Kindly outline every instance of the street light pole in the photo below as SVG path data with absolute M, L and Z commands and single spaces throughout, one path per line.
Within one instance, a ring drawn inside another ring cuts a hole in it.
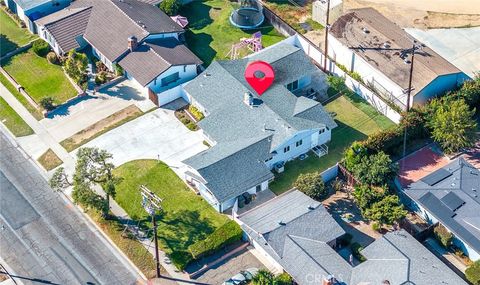
M 327 0 L 326 20 L 325 31 L 325 37 L 324 44 L 325 42 L 324 53 L 324 72 L 327 72 L 327 67 L 328 49 L 328 41 L 329 23 L 329 16 L 330 4 L 330 0 Z
M 160 269 L 159 252 L 158 247 L 158 243 L 157 226 L 155 216 L 157 212 L 161 210 L 161 205 L 162 199 L 157 196 L 156 194 L 151 191 L 145 186 L 141 184 L 140 188 L 142 197 L 142 205 L 147 213 L 151 215 L 153 227 L 154 235 L 155 254 L 156 266 L 156 277 L 158 278 L 161 276 Z

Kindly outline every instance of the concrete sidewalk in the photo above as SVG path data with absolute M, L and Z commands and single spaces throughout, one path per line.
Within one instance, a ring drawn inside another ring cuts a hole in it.
M 73 174 L 75 167 L 74 151 L 70 154 L 58 143 L 43 125 L 38 122 L 18 100 L 0 83 L 0 92 L 1 96 L 23 119 L 34 131 L 36 133 L 28 137 L 31 144 L 21 145 L 19 141 L 21 147 L 31 159 L 33 161 L 38 164 L 35 154 L 31 154 L 39 151 L 34 148 L 35 142 L 40 143 L 49 148 L 64 162 L 62 166 L 64 167 L 67 174 L 71 176 Z M 171 278 L 176 280 L 180 284 L 195 284 L 195 282 L 190 280 L 189 276 L 182 272 L 178 272 L 175 266 L 170 263 L 166 255 L 163 251 L 160 251 L 160 258 L 159 258 L 161 265 L 167 271 Z M 114 215 L 123 218 L 129 218 L 128 214 L 112 199 L 110 203 L 111 210 Z M 147 249 L 154 255 L 154 248 L 149 246 L 149 242 L 142 242 Z M 100 187 L 96 187 L 97 194 L 106 195 Z M 71 189 L 67 189 L 65 193 L 70 196 L 71 194 Z M 0 131 L 4 132 L 8 132 L 8 130 L 2 126 Z M 44 176 L 46 178 L 50 176 L 45 173 Z

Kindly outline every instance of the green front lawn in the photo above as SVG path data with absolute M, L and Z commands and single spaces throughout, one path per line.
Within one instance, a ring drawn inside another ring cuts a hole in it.
M 2 56 L 9 52 L 14 50 L 28 43 L 38 36 L 32 34 L 26 29 L 20 28 L 6 13 L 3 9 L 0 9 L 0 56 Z
M 370 105 L 365 101 L 356 95 L 349 97 L 344 95 L 332 101 L 325 106 L 326 110 L 336 113 L 335 120 L 339 127 L 332 130 L 332 140 L 328 144 L 329 150 L 328 154 L 320 158 L 310 151 L 308 158 L 302 161 L 296 160 L 286 163 L 284 172 L 276 175 L 275 180 L 270 185 L 270 189 L 278 195 L 292 188 L 295 181 L 300 174 L 319 171 L 319 173 L 334 165 L 342 159 L 344 150 L 354 141 L 366 139 L 369 134 L 394 126 L 394 123 L 384 116 L 379 113 Z
M 12 108 L 1 96 L 0 99 L 0 120 L 14 135 L 18 137 L 30 135 L 34 133 L 30 127 Z
M 156 160 L 137 160 L 123 164 L 113 172 L 124 179 L 117 187 L 117 194 L 115 199 L 136 223 L 140 221 L 142 225 L 151 227 L 149 216 L 142 207 L 142 200 L 139 188 L 141 184 L 145 185 L 163 199 L 162 205 L 163 211 L 159 216 L 158 229 L 159 243 L 161 248 L 168 254 L 185 252 L 190 245 L 206 237 L 219 227 L 228 221 L 227 217 L 218 213 L 205 201 L 186 186 L 167 165 Z
M 262 40 L 264 46 L 268 46 L 278 42 L 285 38 L 275 30 L 269 23 L 265 23 L 263 26 L 256 30 L 248 31 L 243 31 L 231 25 L 229 18 L 233 8 L 232 4 L 228 1 L 224 0 L 208 0 L 200 1 L 196 0 L 184 6 L 181 11 L 180 14 L 188 18 L 189 22 L 186 38 L 188 46 L 204 63 L 207 67 L 214 59 L 225 59 L 233 44 L 238 43 L 241 38 L 248 38 L 257 31 L 261 31 L 263 35 Z
M 31 49 L 27 51 L 16 55 L 2 62 L 2 66 L 19 84 L 23 86 L 28 94 L 29 94 L 38 104 L 43 97 L 50 97 L 54 98 L 56 104 L 60 104 L 77 95 L 77 92 L 59 65 L 50 64 L 45 58 L 37 56 Z

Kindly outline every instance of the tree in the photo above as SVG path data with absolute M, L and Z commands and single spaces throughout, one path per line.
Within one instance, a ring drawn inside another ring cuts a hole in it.
M 446 153 L 454 153 L 464 148 L 472 147 L 477 139 L 476 130 L 477 125 L 473 117 L 475 113 L 475 107 L 471 110 L 462 98 L 458 100 L 433 100 L 430 107 L 432 112 L 427 125 L 431 130 L 433 139 L 438 142 Z
M 86 72 L 88 64 L 88 59 L 86 55 L 82 53 L 78 53 L 73 49 L 67 53 L 67 57 L 65 61 L 64 66 L 66 73 L 78 84 L 85 82 L 87 77 Z
M 46 96 L 48 97 L 45 97 L 40 100 L 40 104 L 45 110 L 50 111 L 54 109 L 55 109 L 54 99 L 52 97 Z
M 294 185 L 297 189 L 314 199 L 319 200 L 324 199 L 328 194 L 328 189 L 327 189 L 320 173 L 318 172 L 311 173 L 301 174 L 300 175 L 295 182 Z
M 362 183 L 370 185 L 380 186 L 386 184 L 390 181 L 395 178 L 398 170 L 398 166 L 392 163 L 392 161 L 389 156 L 382 151 L 378 153 L 373 155 L 362 157 L 361 161 L 353 167 L 353 173 L 358 180 Z
M 73 186 L 72 197 L 74 201 L 86 207 L 101 211 L 104 216 L 108 217 L 109 207 L 109 201 L 110 197 L 115 197 L 116 193 L 116 185 L 122 180 L 111 173 L 115 166 L 108 161 L 112 158 L 112 155 L 104 150 L 100 150 L 97 148 L 80 148 L 77 153 L 77 163 L 75 168 L 75 172 L 73 176 L 73 182 L 70 182 L 63 168 L 57 169 L 50 180 L 50 185 L 54 191 L 60 191 L 70 186 Z M 95 192 L 93 188 L 95 184 L 99 184 L 107 195 L 104 197 Z
M 474 285 L 480 285 L 480 260 L 477 260 L 477 261 L 467 268 L 465 272 L 465 275 L 468 281 L 472 283 Z
M 58 62 L 58 57 L 56 53 L 52 51 L 50 53 L 49 51 L 46 57 L 47 61 L 52 64 L 57 64 Z
M 370 209 L 371 205 L 381 200 L 386 194 L 386 190 L 382 188 L 378 187 L 373 187 L 366 185 L 360 185 L 356 187 L 353 193 L 353 195 L 358 206 L 362 212 L 362 215 L 369 207 Z
M 352 144 L 345 152 L 344 156 L 345 166 L 349 171 L 353 171 L 353 170 L 357 164 L 359 164 L 364 157 L 367 156 L 367 148 L 361 143 L 357 141 L 356 141 L 352 143 Z
M 480 104 L 480 73 L 477 73 L 474 79 L 465 81 L 462 86 L 456 93 L 457 97 L 464 99 L 467 104 L 472 107 L 475 106 L 479 106 Z
M 274 275 L 270 272 L 266 270 L 262 269 L 260 269 L 257 274 L 253 277 L 252 282 L 255 285 L 272 285 L 273 283 Z
M 403 207 L 399 200 L 398 196 L 394 195 L 387 195 L 377 202 L 372 204 L 370 208 L 365 211 L 365 217 L 371 220 L 376 221 L 381 224 L 385 224 L 390 225 L 406 216 L 407 212 Z
M 159 8 L 168 15 L 171 16 L 177 15 L 182 5 L 180 1 L 178 0 L 164 0 L 159 4 Z

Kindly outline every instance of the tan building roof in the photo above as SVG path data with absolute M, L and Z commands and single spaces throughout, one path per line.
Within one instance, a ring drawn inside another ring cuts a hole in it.
M 334 37 L 351 49 L 359 56 L 375 68 L 384 74 L 403 89 L 408 89 L 409 74 L 410 66 L 401 58 L 402 50 L 411 48 L 414 39 L 398 26 L 374 9 L 370 8 L 362 8 L 353 10 L 339 18 L 332 26 L 330 32 Z M 417 50 L 415 57 L 413 80 L 412 84 L 414 89 L 412 93 L 415 94 L 419 92 L 437 77 L 442 75 L 449 74 L 462 73 L 459 69 L 429 48 L 424 46 L 422 50 Z M 408 59 L 412 58 L 409 52 Z

